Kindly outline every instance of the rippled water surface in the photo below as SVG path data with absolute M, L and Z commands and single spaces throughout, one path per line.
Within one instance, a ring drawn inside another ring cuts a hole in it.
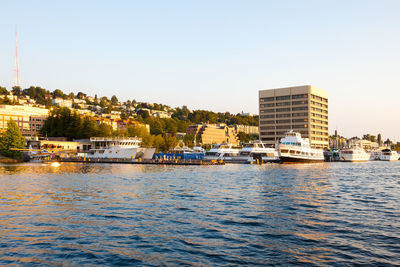
M 55 165 L 45 164 L 0 165 L 0 265 L 65 265 L 69 266 L 92 265 L 227 265 L 307 264 L 324 265 L 363 264 L 400 265 L 400 162 L 370 162 L 366 163 L 336 163 L 301 165 L 287 165 L 271 164 L 260 166 L 246 165 L 200 166 L 97 165 L 67 164 Z

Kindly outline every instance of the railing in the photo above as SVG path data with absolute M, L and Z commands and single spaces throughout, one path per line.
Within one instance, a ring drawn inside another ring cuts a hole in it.
M 138 137 L 91 137 L 90 140 L 91 142 L 96 141 L 140 141 L 141 143 L 142 139 Z

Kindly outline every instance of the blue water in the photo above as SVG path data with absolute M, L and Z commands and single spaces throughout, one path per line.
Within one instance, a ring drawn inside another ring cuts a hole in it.
M 302 165 L 288 165 L 270 164 L 261 166 L 247 165 L 201 166 L 100 165 L 66 164 L 57 165 L 39 164 L 0 165 L 0 265 L 63 265 L 67 266 L 96 265 L 144 265 L 148 266 L 203 265 L 221 266 L 282 264 L 337 265 L 369 264 L 382 265 L 400 265 L 400 162 L 371 162 L 367 163 L 334 163 Z

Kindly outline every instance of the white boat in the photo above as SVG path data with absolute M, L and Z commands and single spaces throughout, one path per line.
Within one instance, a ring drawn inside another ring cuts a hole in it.
M 390 149 L 383 149 L 380 154 L 380 158 L 379 159 L 383 161 L 397 161 L 399 158 L 399 156 L 397 152 Z
M 324 157 L 322 149 L 317 149 L 311 148 L 310 143 L 308 138 L 302 138 L 300 133 L 295 132 L 291 131 L 287 132 L 285 136 L 280 141 L 278 147 L 278 151 L 281 163 L 305 163 L 324 162 Z
M 218 160 L 231 161 L 240 154 L 240 149 L 237 148 L 233 148 L 232 144 L 223 143 L 221 144 L 215 144 L 209 151 L 205 152 L 205 154 L 204 159 L 209 160 Z
M 363 149 L 362 148 L 357 146 L 357 147 L 350 148 L 346 149 L 342 149 L 340 152 L 340 157 L 341 161 L 350 162 L 366 162 L 370 160 L 371 156 L 371 154 L 367 152 Z
M 251 163 L 261 159 L 264 162 L 278 162 L 279 160 L 279 156 L 277 150 L 274 148 L 268 147 L 263 143 L 260 141 L 254 141 L 247 144 L 246 144 L 244 148 L 242 148 L 238 156 L 232 159 L 235 162 L 244 162 Z
M 155 149 L 156 148 L 144 148 L 140 147 L 141 139 L 136 137 L 132 138 L 128 137 L 90 137 L 91 147 L 88 152 L 82 153 L 78 153 L 77 157 L 92 158 L 96 158 L 103 159 L 101 158 L 124 159 L 135 159 L 139 158 L 146 159 L 152 159 Z

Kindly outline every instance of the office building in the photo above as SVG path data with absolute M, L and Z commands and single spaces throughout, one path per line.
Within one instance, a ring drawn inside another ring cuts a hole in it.
M 265 143 L 272 146 L 277 144 L 287 131 L 292 130 L 301 133 L 302 137 L 310 139 L 310 143 L 313 148 L 329 148 L 328 119 L 328 92 L 309 85 L 304 86 L 299 86 L 283 88 L 263 90 L 259 90 L 259 117 L 260 139 Z

